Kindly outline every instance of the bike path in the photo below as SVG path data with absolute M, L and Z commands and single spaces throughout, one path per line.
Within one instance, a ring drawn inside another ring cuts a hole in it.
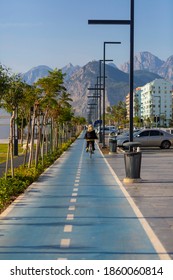
M 40 177 L 38 181 L 31 185 L 26 192 L 9 207 L 0 217 L 0 259 L 41 260 L 53 260 L 58 259 L 81 260 L 85 259 L 92 260 L 135 259 L 158 260 L 159 256 L 124 194 L 112 174 L 100 152 L 97 147 L 94 156 L 90 159 L 85 150 L 85 141 L 82 134 L 63 155 Z

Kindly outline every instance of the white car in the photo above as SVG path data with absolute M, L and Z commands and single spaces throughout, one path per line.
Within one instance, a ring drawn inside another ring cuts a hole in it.
M 133 133 L 133 141 L 135 142 L 139 142 L 142 148 L 143 147 L 159 147 L 162 149 L 169 149 L 172 144 L 173 146 L 173 135 L 172 135 L 169 133 L 160 129 L 144 129 Z M 126 136 L 118 137 L 117 140 L 117 146 L 122 147 L 125 143 L 129 142 L 129 135 L 124 135 Z
M 104 131 L 105 131 L 105 135 L 115 136 L 117 132 L 117 130 L 115 126 L 105 126 L 105 130 Z M 97 132 L 99 135 L 100 131 L 100 128 L 98 128 Z M 101 129 L 101 133 L 103 133 L 103 128 L 102 126 Z

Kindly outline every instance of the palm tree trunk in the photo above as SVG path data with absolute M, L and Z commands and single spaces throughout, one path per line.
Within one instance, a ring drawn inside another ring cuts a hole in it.
M 31 136 L 30 148 L 30 152 L 29 157 L 28 165 L 29 169 L 31 167 L 31 163 L 33 158 L 34 146 L 34 135 L 35 127 L 36 111 L 36 106 L 34 106 L 34 110 L 32 120 Z

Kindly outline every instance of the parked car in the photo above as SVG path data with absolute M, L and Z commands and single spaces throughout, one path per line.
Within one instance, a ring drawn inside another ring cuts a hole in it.
M 133 133 L 133 140 L 134 142 L 138 142 L 140 143 L 142 147 L 159 147 L 162 149 L 169 149 L 172 144 L 173 146 L 173 135 L 165 131 L 158 129 L 144 129 Z M 130 142 L 129 141 L 129 135 L 127 135 L 123 137 L 117 137 L 117 146 L 122 147 L 124 143 Z
M 128 137 L 129 137 L 129 130 L 127 131 L 125 131 L 118 135 L 117 136 L 116 138 L 117 140 L 121 138 Z M 132 132 L 135 133 L 141 130 L 139 129 L 137 129 Z
M 105 130 L 104 131 L 105 131 L 105 135 L 115 136 L 117 132 L 117 130 L 115 126 L 105 126 Z M 98 135 L 100 131 L 100 128 L 98 128 L 97 131 Z M 102 126 L 101 129 L 101 133 L 103 133 L 103 128 Z

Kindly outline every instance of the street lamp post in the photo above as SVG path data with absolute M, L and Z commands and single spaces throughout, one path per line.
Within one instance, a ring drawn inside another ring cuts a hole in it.
M 101 66 L 102 62 L 111 62 L 114 60 L 110 59 L 104 59 L 106 60 L 101 59 L 103 60 L 99 60 L 99 73 L 100 75 L 98 77 L 99 81 L 100 91 L 99 90 L 100 94 L 100 102 L 99 106 L 100 110 L 100 125 L 99 129 L 100 127 L 99 132 L 100 130 L 99 135 L 99 143 L 101 143 L 103 138 L 102 139 L 101 126 L 101 105 L 102 107 L 101 100 L 101 92 L 102 82 L 102 78 L 106 78 L 105 74 L 103 77 L 102 74 L 102 68 Z
M 131 143 L 133 140 L 133 92 L 134 74 L 134 33 L 134 0 L 130 0 L 131 2 L 130 20 L 88 20 L 88 24 L 95 24 L 114 25 L 130 25 L 130 121 L 129 136 Z
M 106 45 L 109 44 L 121 44 L 121 42 L 104 42 L 103 55 L 103 127 L 102 125 L 103 129 L 102 138 L 103 148 L 105 148 L 106 147 L 105 142 L 105 84 L 106 80 L 105 69 L 106 53 Z

